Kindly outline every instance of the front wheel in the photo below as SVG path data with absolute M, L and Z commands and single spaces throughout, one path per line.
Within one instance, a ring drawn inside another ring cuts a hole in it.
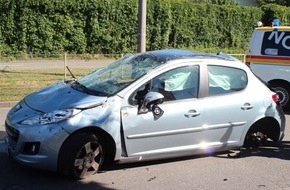
M 74 177 L 76 179 L 81 179 L 97 173 L 104 160 L 104 155 L 103 148 L 97 137 L 95 135 L 85 134 L 77 134 L 72 137 L 66 141 L 61 149 L 59 160 L 59 169 L 60 173 Z
M 286 84 L 280 83 L 274 83 L 270 85 L 272 86 L 272 87 L 279 96 L 281 106 L 284 111 L 289 110 L 290 106 L 289 98 L 290 90 L 290 86 Z

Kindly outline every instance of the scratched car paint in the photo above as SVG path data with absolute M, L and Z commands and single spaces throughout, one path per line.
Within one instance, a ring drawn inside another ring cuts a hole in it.
M 278 95 L 263 84 L 250 70 L 246 65 L 228 56 L 207 54 L 175 49 L 154 51 L 126 56 L 104 67 L 77 79 L 64 80 L 39 90 L 25 97 L 8 113 L 5 125 L 7 134 L 6 139 L 9 155 L 21 164 L 41 169 L 55 171 L 76 178 L 84 178 L 90 175 L 97 173 L 105 160 L 113 161 L 119 163 L 126 163 L 180 157 L 234 149 L 253 145 L 255 141 L 262 138 L 274 141 L 281 141 L 284 135 L 285 121 L 284 115 L 280 108 Z

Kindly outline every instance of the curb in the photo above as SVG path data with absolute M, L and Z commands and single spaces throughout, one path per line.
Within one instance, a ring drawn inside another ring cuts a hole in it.
M 0 102 L 0 108 L 10 108 L 17 104 L 19 102 L 17 101 L 10 101 L 8 102 Z

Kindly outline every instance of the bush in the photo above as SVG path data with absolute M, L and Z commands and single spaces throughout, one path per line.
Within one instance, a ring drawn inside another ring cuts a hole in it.
M 134 0 L 77 0 L 73 1 L 59 0 L 0 0 L 1 5 L 0 10 L 0 58 L 12 56 L 13 57 L 22 57 L 26 54 L 49 55 L 59 54 L 65 52 L 77 54 L 115 54 L 136 52 L 137 46 L 138 16 L 138 1 Z M 257 21 L 262 19 L 269 22 L 272 18 L 277 17 L 281 18 L 284 23 L 289 19 L 289 9 L 285 7 L 269 5 L 259 8 L 238 6 L 233 3 L 235 1 L 213 0 L 204 0 L 203 3 L 196 3 L 192 0 L 156 0 L 147 2 L 147 50 L 151 50 L 167 48 L 210 49 L 238 49 L 238 51 L 245 51 L 248 45 L 249 39 Z M 207 3 L 210 1 L 217 4 Z

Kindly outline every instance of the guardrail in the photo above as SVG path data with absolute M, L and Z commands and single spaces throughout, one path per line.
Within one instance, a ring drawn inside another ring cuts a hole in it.
M 8 65 L 8 64 L 4 64 L 4 65 L 0 64 L 0 67 L 1 68 L 0 71 L 5 71 L 7 69 L 11 67 L 22 67 L 23 65 Z M 1 67 L 2 67 L 2 68 Z
M 27 66 L 26 62 L 27 63 L 39 60 L 40 61 L 54 61 L 56 60 L 60 62 L 63 62 L 63 71 L 64 77 L 66 80 L 67 74 L 67 70 L 68 72 L 67 66 L 70 66 L 70 61 L 73 60 L 75 61 L 78 60 L 87 62 L 97 60 L 101 60 L 113 58 L 115 59 L 124 56 L 124 54 L 93 54 L 95 55 L 88 54 L 84 54 L 80 55 L 76 54 L 71 54 L 63 53 L 65 54 L 45 55 L 30 55 L 25 57 L 28 58 L 24 60 L 14 61 L 8 62 L 10 61 L 1 62 L 0 60 L 0 71 L 4 72 L 10 68 L 19 67 L 25 67 Z M 245 59 L 246 55 L 244 54 L 228 54 L 238 59 L 244 63 L 245 63 Z M 14 64 L 18 62 L 22 63 L 25 62 L 25 64 Z M 52 66 L 51 62 L 50 65 L 46 65 L 49 67 L 53 67 Z
M 228 54 L 235 57 L 240 60 L 244 63 L 245 63 L 246 58 L 246 54 Z

